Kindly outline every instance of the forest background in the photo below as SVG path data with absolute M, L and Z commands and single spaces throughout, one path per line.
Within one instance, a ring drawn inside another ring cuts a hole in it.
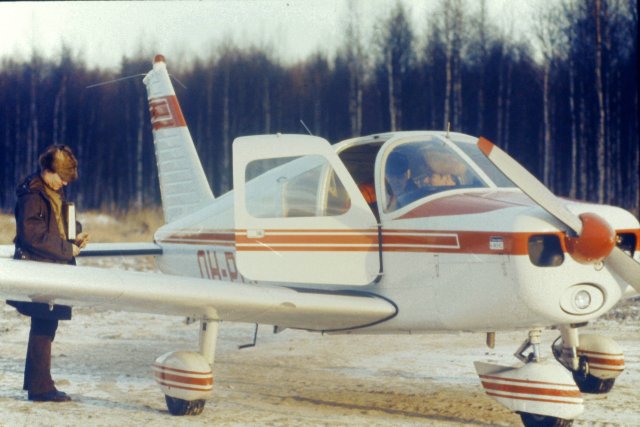
M 313 133 L 334 143 L 349 137 L 396 130 L 445 129 L 450 124 L 452 130 L 487 137 L 514 156 L 558 195 L 570 198 L 619 205 L 638 215 L 640 196 L 638 74 L 638 12 L 635 0 L 567 0 L 547 3 L 536 15 L 528 41 L 515 41 L 510 30 L 497 27 L 488 21 L 483 0 L 478 13 L 470 13 L 469 0 L 441 0 L 437 9 L 425 21 L 421 38 L 400 2 L 385 19 L 378 22 L 366 40 L 354 10 L 344 33 L 344 43 L 333 56 L 320 52 L 293 64 L 283 64 L 266 48 L 241 48 L 229 42 L 214 46 L 208 58 L 176 63 L 167 58 L 169 72 L 180 82 L 174 85 L 198 151 L 216 196 L 231 189 L 231 143 L 237 136 L 266 133 L 306 133 L 299 121 L 303 120 Z M 10 211 L 15 203 L 14 187 L 20 179 L 36 169 L 38 152 L 54 142 L 71 145 L 79 157 L 81 179 L 67 191 L 81 209 L 122 210 L 160 205 L 160 198 L 146 95 L 141 76 L 111 84 L 87 88 L 94 84 L 148 72 L 154 52 L 123 58 L 117 71 L 87 66 L 80 56 L 65 48 L 58 60 L 50 60 L 34 52 L 28 60 L 3 59 L 0 65 L 0 142 L 2 157 L 0 173 L 0 209 Z

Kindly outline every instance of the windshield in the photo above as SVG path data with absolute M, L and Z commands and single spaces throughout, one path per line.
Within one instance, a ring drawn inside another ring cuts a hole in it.
M 475 143 L 467 143 L 459 141 L 453 141 L 455 145 L 463 151 L 466 155 L 470 157 L 472 161 L 477 164 L 487 176 L 499 187 L 516 187 L 516 185 L 503 174 L 482 152 Z
M 440 139 L 433 137 L 414 142 L 410 142 L 396 146 L 386 156 L 384 170 L 386 199 L 384 206 L 385 212 L 390 212 L 405 206 L 418 199 L 440 192 L 453 189 L 488 187 L 482 179 L 460 155 Z

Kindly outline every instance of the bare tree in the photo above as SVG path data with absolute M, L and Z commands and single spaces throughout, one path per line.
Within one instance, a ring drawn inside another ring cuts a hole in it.
M 360 15 L 356 1 L 350 0 L 348 4 L 349 16 L 349 20 L 346 32 L 346 50 L 345 54 L 348 66 L 349 74 L 349 117 L 350 121 L 351 135 L 356 136 L 361 135 L 362 131 L 363 102 L 364 84 L 368 61 L 363 43 L 360 24 Z
M 377 42 L 380 53 L 379 61 L 381 70 L 385 81 L 390 128 L 393 131 L 402 129 L 403 97 L 403 86 L 409 70 L 414 60 L 414 36 L 408 19 L 407 12 L 401 3 L 397 3 L 390 16 L 380 28 L 379 35 Z

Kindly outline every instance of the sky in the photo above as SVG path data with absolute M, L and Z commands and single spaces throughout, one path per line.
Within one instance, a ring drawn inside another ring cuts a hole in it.
M 348 18 L 349 0 L 211 0 L 205 1 L 71 2 L 0 2 L 0 58 L 27 59 L 34 50 L 48 58 L 59 57 L 63 43 L 90 65 L 108 68 L 118 66 L 123 56 L 162 53 L 169 59 L 183 61 L 196 57 L 207 58 L 220 43 L 231 41 L 240 47 L 253 46 L 270 49 L 275 57 L 287 62 L 298 61 L 318 51 L 331 54 L 341 45 Z M 520 18 L 532 11 L 535 0 L 489 0 L 489 16 L 500 25 L 506 25 L 518 17 L 524 26 L 528 20 Z M 370 31 L 376 21 L 384 20 L 395 4 L 396 0 L 351 0 L 359 10 L 363 29 Z M 441 0 L 399 0 L 408 8 L 416 28 L 424 28 L 429 12 L 438 6 Z M 476 0 L 467 3 L 478 5 Z

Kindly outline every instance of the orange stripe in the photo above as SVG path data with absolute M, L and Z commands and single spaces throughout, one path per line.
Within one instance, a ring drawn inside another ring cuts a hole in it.
M 402 244 L 407 245 L 411 244 L 420 245 L 429 245 L 452 246 L 457 247 L 459 243 L 456 235 L 445 235 L 447 236 L 439 235 L 409 236 L 404 236 L 392 235 L 388 236 L 383 234 L 383 245 L 392 244 Z
M 236 248 L 238 252 L 261 252 L 265 251 L 280 252 L 359 252 L 378 252 L 378 246 L 364 247 L 336 246 L 267 246 L 257 245 L 255 246 L 244 246 Z
M 624 360 L 620 359 L 610 359 L 598 358 L 589 356 L 588 359 L 587 357 L 589 363 L 601 364 L 603 365 L 624 366 L 625 365 Z
M 540 381 L 527 380 L 523 379 L 511 378 L 506 378 L 497 376 L 487 375 L 480 375 L 480 379 L 491 379 L 510 382 L 515 382 L 529 384 L 553 385 L 565 387 L 575 387 L 575 384 L 571 383 L 570 384 L 562 383 L 556 383 Z
M 587 351 L 588 350 L 579 349 L 578 352 L 579 354 L 590 355 L 590 354 L 607 356 L 614 357 L 624 357 L 623 353 L 614 354 L 605 352 Z
M 266 236 L 258 238 L 250 238 L 246 236 L 246 230 L 237 229 L 235 235 L 228 232 L 191 233 L 187 234 L 177 233 L 157 241 L 164 243 L 195 245 L 225 246 L 232 247 L 236 244 L 252 245 L 237 249 L 243 251 L 281 250 L 286 251 L 325 251 L 330 250 L 312 245 L 330 245 L 335 251 L 360 251 L 369 252 L 377 249 L 378 243 L 377 233 L 372 229 L 348 230 L 287 230 L 281 229 L 265 230 Z M 529 238 L 535 234 L 558 235 L 563 242 L 562 233 L 525 233 L 434 230 L 407 230 L 393 229 L 383 231 L 383 250 L 387 252 L 432 252 L 478 254 L 494 254 L 527 255 Z M 502 239 L 503 249 L 490 249 L 491 239 Z M 279 247 L 267 248 L 271 245 L 284 245 Z M 296 244 L 304 245 L 299 247 L 292 246 Z M 359 247 L 352 245 L 364 245 Z
M 177 375 L 161 372 L 156 372 L 155 376 L 159 380 L 163 380 L 181 383 L 182 384 L 192 385 L 209 386 L 213 384 L 213 377 L 203 378 L 196 378 Z
M 559 400 L 547 399 L 527 397 L 507 395 L 498 394 L 498 393 L 487 392 L 487 394 L 491 396 L 520 400 L 532 401 L 541 402 L 553 403 L 566 404 L 582 404 L 582 402 L 563 401 Z
M 170 95 L 168 96 L 156 98 L 149 100 L 149 108 L 151 116 L 151 122 L 154 130 L 165 128 L 184 127 L 187 125 L 177 99 L 175 95 Z
M 207 371 L 201 372 L 185 370 L 174 368 L 173 368 L 158 364 L 154 364 L 153 367 L 154 367 L 161 370 L 170 371 L 180 373 L 195 375 L 212 375 L 212 371 Z
M 212 389 L 212 387 L 207 388 L 207 389 L 191 387 L 182 386 L 173 384 L 169 384 L 158 380 L 157 382 L 162 385 L 168 387 L 180 389 L 184 390 L 195 391 L 205 392 L 213 390 Z
M 245 236 L 236 235 L 236 244 L 253 244 L 260 243 L 269 245 L 270 244 L 329 244 L 340 245 L 347 244 L 356 245 L 360 244 L 365 245 L 378 245 L 378 240 L 377 235 L 367 235 L 363 234 L 357 235 L 269 235 L 268 231 L 264 237 L 256 238 L 249 238 Z
M 579 390 L 564 390 L 545 388 L 530 387 L 513 385 L 492 383 L 484 381 L 482 381 L 482 384 L 485 389 L 495 390 L 504 392 L 526 394 L 552 396 L 576 398 L 580 398 L 581 394 Z
M 624 367 L 620 368 L 609 368 L 594 366 L 590 366 L 590 369 L 594 370 L 598 370 L 616 372 L 622 372 L 624 371 Z
M 476 232 L 398 230 L 384 230 L 383 235 L 383 250 L 391 252 L 454 252 L 461 253 L 528 255 L 528 241 L 532 233 Z M 237 249 L 243 251 L 254 250 L 271 250 L 261 246 L 274 244 L 343 245 L 349 244 L 378 245 L 377 235 L 338 235 L 316 234 L 298 235 L 268 235 L 274 230 L 265 230 L 266 236 L 259 238 L 248 238 L 240 234 L 236 234 L 236 244 L 254 244 L 252 248 L 245 247 Z M 297 248 L 281 246 L 272 249 L 287 251 L 327 250 L 320 248 L 306 246 Z M 490 248 L 490 242 L 492 238 L 501 238 L 505 249 L 497 250 Z M 336 250 L 354 250 L 371 251 L 368 247 L 354 248 L 336 248 Z M 387 245 L 411 245 L 413 246 L 397 246 L 393 247 Z M 437 246 L 448 246 L 448 248 L 436 247 Z M 289 232 L 296 233 L 295 229 Z M 425 245 L 420 247 L 414 245 Z
M 316 228 L 312 229 L 269 229 L 264 231 L 271 233 L 313 233 L 317 234 L 328 233 L 341 233 L 358 234 L 376 232 L 377 234 L 377 228 L 351 229 L 321 229 Z M 246 235 L 248 229 L 235 229 L 236 235 Z

